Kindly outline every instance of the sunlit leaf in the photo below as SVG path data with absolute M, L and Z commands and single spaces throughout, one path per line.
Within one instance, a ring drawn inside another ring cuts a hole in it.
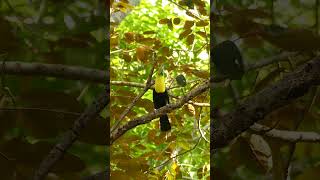
M 179 36 L 179 38 L 180 40 L 184 38 L 192 32 L 192 30 L 190 29 L 186 29 L 186 30 L 182 32 Z
M 195 36 L 193 35 L 195 34 L 191 34 L 187 37 L 186 41 L 189 46 L 193 44 Z
M 176 25 L 180 24 L 181 20 L 180 18 L 174 18 L 173 21 L 174 25 Z
M 65 24 L 68 28 L 69 29 L 71 30 L 75 28 L 76 24 L 76 23 L 73 18 L 73 17 L 67 14 L 64 15 L 64 20 Z
M 132 43 L 134 40 L 134 33 L 132 32 L 128 32 L 124 34 L 125 40 L 127 43 Z
M 167 24 L 170 20 L 166 18 L 164 19 L 162 19 L 158 22 L 161 24 Z
M 184 29 L 189 29 L 194 25 L 194 21 L 188 21 L 190 20 L 186 21 L 185 20 Z

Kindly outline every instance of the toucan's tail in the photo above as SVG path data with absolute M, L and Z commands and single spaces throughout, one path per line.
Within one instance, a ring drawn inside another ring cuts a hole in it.
M 167 115 L 164 115 L 160 117 L 160 127 L 161 131 L 167 131 L 171 130 L 171 126 Z

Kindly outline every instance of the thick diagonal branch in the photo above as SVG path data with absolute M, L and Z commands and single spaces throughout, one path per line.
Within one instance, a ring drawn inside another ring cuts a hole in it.
M 263 119 L 267 114 L 285 105 L 307 93 L 310 87 L 320 84 L 320 58 L 318 57 L 307 63 L 293 72 L 284 77 L 283 79 L 248 98 L 238 105 L 236 109 L 216 121 L 212 121 L 211 128 L 211 149 L 221 148 L 227 145 L 230 141 L 241 133 L 245 131 L 256 122 Z
M 175 103 L 173 104 L 169 104 L 150 113 L 146 115 L 137 118 L 130 121 L 116 129 L 111 135 L 110 140 L 110 145 L 125 133 L 131 129 L 139 125 L 148 123 L 152 121 L 154 119 L 161 116 L 161 115 L 166 114 L 172 111 L 181 107 L 190 100 L 204 92 L 209 89 L 209 82 L 205 82 L 189 92 L 188 94 L 184 96 Z
M 78 66 L 73 66 L 58 64 L 31 63 L 22 62 L 14 61 L 5 61 L 7 62 L 0 61 L 0 74 L 22 75 L 34 76 L 41 77 L 41 76 L 48 77 L 53 77 L 65 79 L 76 80 L 81 80 L 93 82 L 97 83 L 106 84 L 109 76 L 109 72 L 102 70 L 86 68 Z
M 89 106 L 87 108 L 82 114 L 74 123 L 73 127 L 64 135 L 60 143 L 57 144 L 42 161 L 34 176 L 34 180 L 41 180 L 45 178 L 50 170 L 59 159 L 61 159 L 64 154 L 67 150 L 78 138 L 82 129 L 84 129 L 89 122 L 90 121 L 96 119 L 99 115 L 100 112 L 106 107 L 110 100 L 110 95 L 109 97 L 110 90 L 109 86 L 106 92 L 104 92 L 98 97 L 96 101 Z

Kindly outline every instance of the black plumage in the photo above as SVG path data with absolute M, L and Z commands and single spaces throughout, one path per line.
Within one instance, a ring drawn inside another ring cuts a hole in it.
M 157 109 L 158 109 L 168 104 L 169 104 L 169 97 L 167 91 L 166 91 L 162 93 L 157 93 L 154 89 L 153 92 L 153 98 L 154 108 Z M 160 116 L 160 130 L 163 131 L 167 131 L 171 130 L 171 126 L 169 121 L 168 116 L 167 114 Z
M 229 78 L 233 80 L 240 80 L 242 77 L 244 73 L 244 66 L 242 56 L 239 49 L 238 48 L 235 43 L 229 40 L 227 40 L 215 46 L 211 51 L 211 60 L 214 64 L 219 74 L 225 75 Z

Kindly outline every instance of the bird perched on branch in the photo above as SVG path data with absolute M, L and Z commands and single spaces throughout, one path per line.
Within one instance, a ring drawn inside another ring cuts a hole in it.
M 165 83 L 165 79 L 163 71 L 163 68 L 157 75 L 155 80 L 155 84 L 153 92 L 153 98 L 154 108 L 157 109 L 158 109 L 168 104 L 169 104 L 169 97 L 166 88 Z M 171 127 L 168 116 L 167 114 L 160 116 L 160 130 L 163 131 L 167 131 L 171 130 Z
M 242 57 L 240 51 L 236 45 L 233 41 L 227 40 L 215 46 L 211 49 L 211 60 L 214 64 L 219 74 L 225 75 L 229 78 L 233 80 L 240 80 L 242 77 L 244 73 L 244 65 Z

